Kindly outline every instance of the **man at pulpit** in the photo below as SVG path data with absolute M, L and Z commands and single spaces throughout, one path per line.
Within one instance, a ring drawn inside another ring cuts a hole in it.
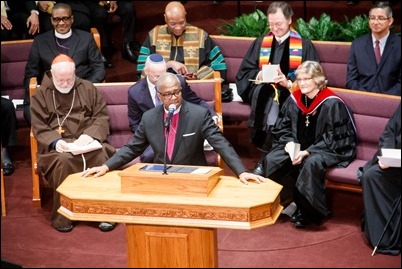
M 38 142 L 38 171 L 53 188 L 53 206 L 51 215 L 52 227 L 61 232 L 70 232 L 73 228 L 73 223 L 57 212 L 60 205 L 60 195 L 56 190 L 68 175 L 86 170 L 86 167 L 103 164 L 115 151 L 114 147 L 106 143 L 106 139 L 109 133 L 109 118 L 106 103 L 101 94 L 90 81 L 75 76 L 75 63 L 70 57 L 64 54 L 60 54 L 53 59 L 51 70 L 46 73 L 40 86 L 32 97 L 30 107 L 33 133 Z M 81 148 L 97 141 L 101 143 L 102 148 L 75 155 L 70 152 L 70 146 L 74 145 Z M 115 225 L 111 223 L 101 223 L 98 228 L 103 231 L 108 231 L 113 229 Z
M 176 75 L 167 71 L 159 77 L 156 83 L 158 97 L 162 101 L 163 105 L 157 106 L 145 112 L 132 140 L 120 149 L 108 160 L 101 166 L 89 168 L 83 174 L 84 177 L 92 174 L 96 177 L 104 174 L 109 171 L 118 169 L 137 157 L 150 145 L 154 152 L 153 162 L 186 165 L 208 166 L 204 151 L 204 140 L 206 140 L 222 158 L 229 167 L 239 178 L 243 183 L 247 184 L 249 180 L 254 180 L 259 183 L 265 182 L 265 178 L 248 172 L 238 155 L 230 143 L 224 136 L 212 118 L 209 110 L 201 106 L 183 100 L 180 81 Z

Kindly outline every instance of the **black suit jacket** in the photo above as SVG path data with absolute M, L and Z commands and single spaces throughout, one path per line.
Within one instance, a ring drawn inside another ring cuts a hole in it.
M 224 137 L 219 128 L 214 122 L 209 111 L 203 107 L 187 102 L 183 100 L 179 113 L 180 117 L 178 125 L 172 157 L 168 162 L 173 164 L 192 165 L 197 165 L 204 166 L 208 164 L 204 154 L 204 140 L 206 139 L 215 151 L 219 153 L 227 165 L 238 175 L 247 170 L 242 163 L 240 158 L 226 138 Z M 131 141 L 116 152 L 105 164 L 112 170 L 116 169 L 136 158 L 150 145 L 154 152 L 154 163 L 164 163 L 165 149 L 164 125 L 163 116 L 165 112 L 163 106 L 158 106 L 145 112 L 138 128 Z
M 143 113 L 155 107 L 151 96 L 149 91 L 147 79 L 146 78 L 142 78 L 128 89 L 128 110 L 129 124 L 132 131 L 134 134 L 142 118 Z M 182 89 L 182 95 L 183 99 L 189 102 L 200 105 L 208 109 L 212 116 L 216 116 L 214 109 L 210 108 L 208 104 L 202 99 L 197 96 L 195 92 L 193 92 L 183 76 L 177 75 L 180 81 Z
M 351 46 L 347 67 L 347 71 L 346 88 L 357 90 L 396 95 L 401 96 L 401 37 L 391 33 L 390 34 L 386 42 L 380 63 L 377 65 L 375 57 L 371 33 L 362 36 L 354 40 Z

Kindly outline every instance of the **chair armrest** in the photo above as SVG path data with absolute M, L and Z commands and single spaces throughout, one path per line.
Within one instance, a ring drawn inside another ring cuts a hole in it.
M 100 51 L 101 51 L 101 42 L 100 35 L 97 29 L 93 27 L 93 28 L 90 29 L 91 32 L 94 38 L 96 44 Z

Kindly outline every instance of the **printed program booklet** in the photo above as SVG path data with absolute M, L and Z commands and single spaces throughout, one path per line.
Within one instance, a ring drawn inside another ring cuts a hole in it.
M 68 152 L 73 153 L 71 154 L 76 155 L 81 154 L 89 152 L 102 148 L 102 144 L 99 141 L 95 140 L 94 141 L 86 145 L 82 146 L 80 146 L 74 143 L 75 142 L 67 143 L 69 148 L 67 151 Z

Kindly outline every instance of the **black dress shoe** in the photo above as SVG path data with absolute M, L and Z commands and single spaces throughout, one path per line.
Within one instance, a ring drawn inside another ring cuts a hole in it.
M 256 166 L 252 172 L 253 174 L 261 176 L 264 176 L 264 168 L 262 162 L 259 162 Z
M 15 170 L 15 168 L 13 164 L 11 163 L 4 163 L 3 166 L 3 172 L 4 176 L 9 176 L 13 174 Z
M 71 221 L 65 217 L 60 215 L 59 215 L 52 221 L 52 225 L 57 231 L 65 233 L 73 230 L 73 225 Z
M 130 43 L 124 43 L 123 45 L 122 54 L 122 58 L 123 58 L 130 61 L 130 62 L 135 63 L 137 62 L 138 57 L 134 52 L 134 44 Z
M 116 227 L 116 223 L 106 222 L 101 222 L 98 227 L 99 227 L 100 230 L 104 232 L 107 232 L 112 230 Z
M 297 220 L 295 223 L 294 221 L 294 226 L 297 228 L 305 228 L 307 224 L 306 220 L 302 219 Z
M 299 209 L 296 209 L 296 211 L 294 213 L 291 217 L 291 222 L 295 223 L 299 221 L 299 220 L 303 218 L 303 217 Z
M 110 68 L 114 66 L 112 64 L 104 55 L 100 55 L 102 56 L 102 60 L 104 64 L 104 65 L 106 68 Z

